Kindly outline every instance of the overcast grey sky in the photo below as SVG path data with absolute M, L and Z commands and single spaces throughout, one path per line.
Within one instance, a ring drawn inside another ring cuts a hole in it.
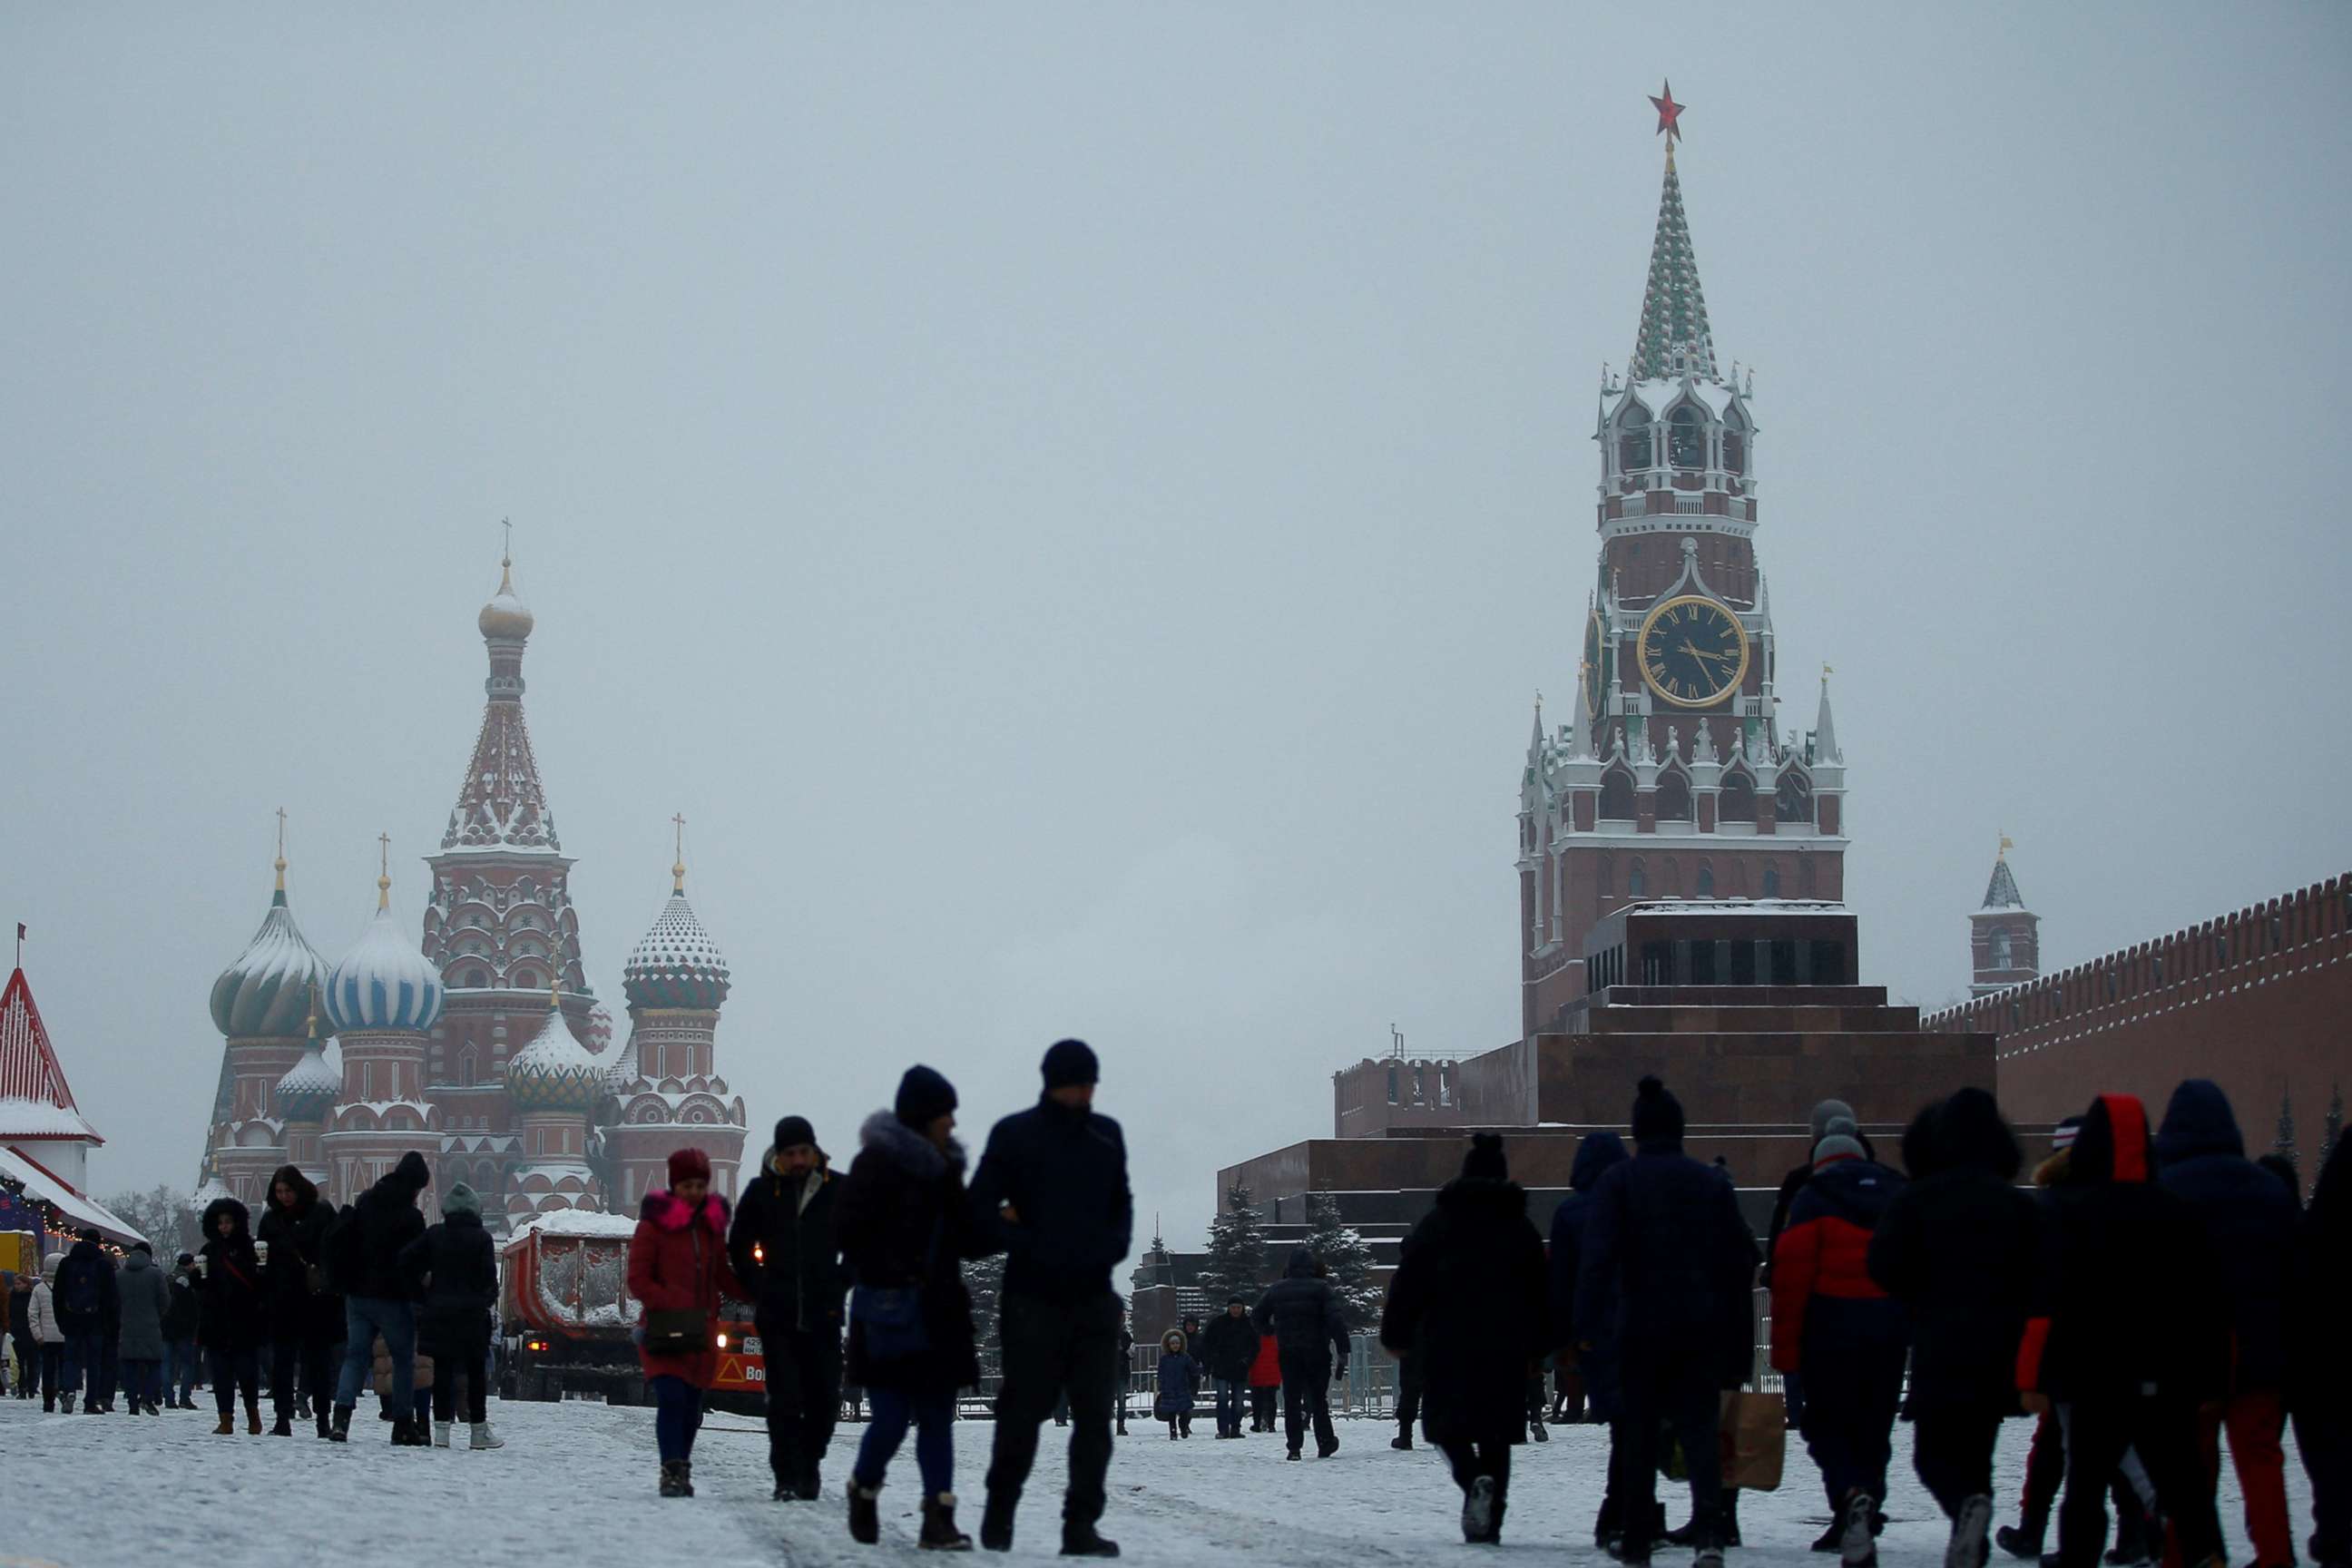
M 1811 668 L 1834 662 L 1866 977 L 1927 1003 L 1965 987 L 1966 929 L 2002 827 L 2053 962 L 2077 960 L 2346 868 L 2347 184 L 2352 12 L 2255 5 L 988 6 L 9 7 L 0 13 L 0 917 L 31 922 L 30 975 L 83 1107 L 108 1136 L 98 1187 L 192 1180 L 221 1050 L 205 998 L 267 904 L 273 807 L 289 810 L 296 914 L 331 961 L 372 911 L 377 832 L 394 837 L 398 908 L 412 920 L 476 730 L 501 514 L 515 519 L 519 586 L 537 615 L 527 703 L 600 994 L 667 895 L 670 814 L 689 818 L 690 894 L 735 969 L 719 1059 L 761 1129 L 803 1110 L 839 1153 L 911 1059 L 958 1080 L 971 1131 L 1032 1096 L 1042 1047 L 1076 1031 L 1104 1052 L 1103 1108 L 1128 1121 L 1143 1220 L 1197 1241 L 1218 1165 L 1331 1127 L 1329 1073 L 1404 1031 L 1416 1053 L 1470 1054 L 1516 1032 L 1514 811 L 1531 691 L 1570 692 L 1593 541 L 1594 386 L 1631 350 L 1661 174 L 1647 96 L 1665 75 L 1689 108 L 1680 168 L 1719 353 L 1755 367 L 1767 568 L 1794 721 L 1811 723 Z

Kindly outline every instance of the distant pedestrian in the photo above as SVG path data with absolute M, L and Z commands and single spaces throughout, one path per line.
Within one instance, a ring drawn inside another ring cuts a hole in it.
M 313 1392 L 316 1435 L 324 1439 L 331 1435 L 331 1402 L 325 1393 L 332 1374 L 331 1355 L 344 1331 L 345 1306 L 329 1287 L 325 1267 L 327 1239 L 336 1214 L 300 1169 L 289 1163 L 275 1172 L 257 1234 L 257 1252 L 261 1256 L 270 1339 L 269 1383 L 275 1418 L 273 1436 L 291 1436 L 299 1384 Z
M 200 1336 L 207 1354 L 218 1420 L 215 1435 L 233 1435 L 236 1397 L 242 1394 L 250 1435 L 260 1436 L 258 1356 L 268 1330 L 261 1269 L 248 1227 L 248 1210 L 235 1198 L 215 1199 L 203 1213 L 202 1228 L 206 1239 L 197 1255 L 202 1308 Z
M 32 1295 L 39 1276 L 28 1271 L 10 1275 L 5 1300 L 7 1333 L 16 1355 L 18 1373 L 15 1394 L 22 1400 L 38 1396 L 40 1390 L 40 1345 L 33 1326 L 31 1312 Z
M 330 1435 L 334 1441 L 347 1441 L 352 1411 L 372 1370 L 373 1342 L 382 1336 L 391 1363 L 392 1447 L 427 1447 L 430 1438 L 414 1419 L 415 1315 L 399 1264 L 402 1251 L 426 1230 L 416 1201 L 431 1183 L 431 1173 L 421 1152 L 412 1150 L 403 1154 L 393 1170 L 370 1186 L 337 1221 L 328 1238 L 332 1284 L 343 1292 L 345 1303 L 345 1350 Z
M 1205 1364 L 1200 1344 L 1204 1331 L 1202 1320 L 1198 1315 L 1187 1314 L 1181 1321 L 1180 1328 L 1186 1343 L 1186 1353 L 1192 1356 L 1205 1378 Z M 1188 1405 L 1181 1417 L 1182 1436 L 1189 1438 L 1192 1412 Z
M 1614 1338 L 1616 1308 L 1613 1289 L 1596 1298 L 1591 1321 L 1578 1319 L 1578 1303 L 1585 1237 L 1592 1214 L 1592 1194 L 1605 1174 L 1630 1158 L 1617 1132 L 1601 1131 L 1586 1134 L 1580 1142 L 1570 1171 L 1570 1192 L 1555 1208 L 1550 1226 L 1549 1298 L 1551 1316 L 1551 1338 L 1566 1363 L 1572 1362 L 1576 1402 L 1583 1405 L 1595 1422 L 1614 1423 L 1621 1412 Z M 1602 1500 L 1594 1521 L 1594 1543 L 1600 1547 L 1622 1532 L 1622 1504 L 1612 1484 L 1605 1479 Z
M 443 1219 L 403 1250 L 403 1270 L 421 1301 L 418 1315 L 418 1345 L 436 1363 L 436 1376 L 431 1387 L 434 1447 L 449 1447 L 453 1425 L 460 1417 L 456 1396 L 462 1379 L 470 1449 L 488 1450 L 504 1446 L 488 1423 L 487 1411 L 490 1315 L 499 1296 L 497 1253 L 483 1223 L 481 1200 L 470 1186 L 459 1181 L 442 1198 Z
M 107 1388 L 103 1361 L 107 1339 L 115 1331 L 119 1309 L 116 1270 L 99 1246 L 95 1231 L 84 1229 L 66 1253 L 55 1277 L 53 1308 L 64 1335 L 63 1374 L 67 1413 L 72 1413 L 74 1395 L 82 1394 L 84 1414 L 103 1414 Z
M 2286 1378 L 2294 1392 L 2294 1418 L 2297 1447 L 2311 1484 L 2314 1532 L 2308 1544 L 2313 1561 L 2322 1568 L 2352 1566 L 2352 1339 L 2343 1332 L 2344 1304 L 2352 1300 L 2352 1155 L 2347 1155 L 2352 1141 L 2339 1137 L 2317 1175 L 2291 1253 Z
M 1460 1526 L 1468 1543 L 1498 1543 L 1507 1504 L 1511 1445 L 1527 1424 L 1526 1393 L 1531 1368 L 1539 1366 L 1549 1320 L 1543 1243 L 1527 1215 L 1525 1190 L 1509 1180 L 1503 1142 L 1496 1133 L 1475 1134 L 1458 1178 L 1440 1190 L 1433 1207 L 1403 1241 L 1381 1324 L 1381 1343 L 1393 1354 L 1410 1354 L 1420 1366 L 1426 1431 L 1444 1454 L 1464 1498 Z
M 1050 1047 L 1041 1062 L 1042 1091 L 1035 1106 L 1001 1119 L 992 1130 L 973 1180 L 970 1200 L 978 1231 L 1008 1255 L 998 1304 L 1003 1367 L 981 1535 L 990 1551 L 1010 1549 L 1018 1502 L 1034 1462 L 1040 1424 L 1066 1399 L 1071 1425 L 1061 1549 L 1065 1555 L 1112 1557 L 1118 1548 L 1097 1529 L 1106 1509 L 1115 1386 L 1121 1374 L 1118 1346 L 1122 1310 L 1111 1276 L 1131 1247 L 1134 1206 L 1120 1123 L 1093 1110 L 1099 1072 L 1096 1053 L 1083 1041 L 1065 1038 Z
M 1171 1330 L 1163 1336 L 1157 1373 L 1156 1416 L 1166 1422 L 1171 1441 L 1190 1435 L 1183 1418 L 1188 1417 L 1196 1398 L 1201 1376 L 1201 1364 L 1187 1350 L 1186 1336 L 1179 1330 Z
M 660 1466 L 658 1494 L 666 1498 L 692 1498 L 692 1451 L 702 1420 L 704 1397 L 718 1371 L 717 1332 L 722 1299 L 742 1293 L 725 1256 L 730 1214 L 724 1199 L 711 1190 L 711 1165 L 705 1152 L 690 1147 L 671 1152 L 666 1163 L 669 1186 L 646 1192 L 628 1252 L 626 1280 L 629 1295 L 642 1304 L 640 1360 L 656 1405 L 656 1428 Z
M 820 1468 L 839 1417 L 844 1302 L 849 1284 L 835 1233 L 835 1212 L 840 1185 L 807 1118 L 790 1114 L 779 1120 L 757 1175 L 743 1187 L 730 1234 L 730 1257 L 736 1277 L 754 1296 L 755 1316 L 764 1352 L 766 1418 L 774 1500 L 815 1500 L 821 1491 Z
M 125 1258 L 119 1275 L 121 1354 L 125 1400 L 132 1414 L 160 1415 L 163 1394 L 162 1371 L 166 1344 L 165 1324 L 171 1308 L 171 1288 L 163 1271 L 154 1265 L 151 1245 L 144 1240 L 135 1243 Z
M 170 1273 L 171 1305 L 165 1320 L 164 1403 L 168 1407 L 194 1410 L 193 1392 L 200 1374 L 199 1332 L 201 1324 L 201 1302 L 196 1287 L 193 1253 L 180 1252 Z
M 1316 1436 L 1318 1458 L 1329 1458 L 1340 1447 L 1328 1410 L 1328 1385 L 1335 1376 L 1343 1374 L 1349 1349 L 1349 1331 L 1335 1290 L 1318 1273 L 1313 1252 L 1303 1247 L 1295 1249 L 1286 1262 L 1283 1279 L 1268 1289 L 1251 1315 L 1259 1332 L 1278 1343 L 1287 1459 L 1300 1460 L 1306 1431 L 1311 1423 Z
M 879 1540 L 879 1496 L 888 1466 L 912 1427 L 922 1489 L 919 1546 L 938 1550 L 969 1550 L 971 1540 L 956 1527 L 953 1485 L 953 1427 L 957 1394 L 980 1381 L 972 1310 L 960 1262 L 981 1249 L 963 1181 L 965 1152 L 953 1135 L 958 1100 L 952 1084 L 933 1069 L 917 1065 L 903 1074 L 891 1109 L 872 1113 L 860 1129 L 860 1147 L 836 1200 L 835 1230 L 855 1281 L 848 1337 L 848 1376 L 866 1390 L 871 1412 L 847 1485 L 849 1533 L 858 1544 L 874 1544 Z
M 1253 1431 L 1270 1434 L 1276 1430 L 1276 1409 L 1281 1384 L 1280 1345 L 1276 1336 L 1260 1330 L 1258 1348 L 1249 1372 L 1248 1382 Z
M 1244 1394 L 1250 1369 L 1256 1357 L 1260 1336 L 1248 1320 L 1247 1304 L 1241 1296 L 1228 1297 L 1224 1311 L 1212 1321 L 1204 1331 L 1198 1349 L 1204 1369 L 1214 1388 L 1219 1438 L 1241 1438 Z
M 72 1414 L 75 1392 L 63 1383 L 63 1368 L 67 1337 L 55 1305 L 56 1279 L 64 1261 L 64 1255 L 52 1253 L 44 1261 L 42 1277 L 29 1294 L 27 1321 L 38 1351 L 40 1384 L 45 1413 L 56 1411 L 62 1397 L 64 1413 Z

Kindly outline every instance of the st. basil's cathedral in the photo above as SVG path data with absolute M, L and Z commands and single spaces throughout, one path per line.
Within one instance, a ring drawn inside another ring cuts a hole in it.
M 698 1146 L 710 1155 L 717 1187 L 731 1200 L 745 1137 L 745 1106 L 716 1072 L 715 1035 L 730 981 L 724 957 L 686 899 L 682 847 L 671 868 L 673 890 L 623 968 L 629 1034 L 614 1053 L 613 1016 L 586 983 L 569 871 L 532 752 L 523 709 L 522 658 L 535 620 L 514 590 L 509 556 L 498 590 L 477 617 L 490 665 L 480 733 L 436 854 L 427 858 L 433 885 L 417 943 L 394 911 L 387 844 L 379 874 L 376 910 L 351 948 L 331 964 L 303 937 L 287 895 L 282 820 L 275 890 L 257 931 L 211 989 L 211 1017 L 226 1041 L 198 1201 L 224 1192 L 257 1207 L 277 1168 L 291 1163 L 338 1203 L 350 1201 L 415 1148 L 433 1162 L 436 1192 L 462 1180 L 480 1194 L 494 1226 L 560 1208 L 632 1210 L 677 1147 Z

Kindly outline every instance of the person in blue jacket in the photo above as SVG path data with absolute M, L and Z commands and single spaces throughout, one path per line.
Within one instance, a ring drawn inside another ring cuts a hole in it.
M 1553 1343 L 1560 1349 L 1563 1367 L 1571 1363 L 1591 1420 L 1613 1423 L 1620 1410 L 1610 1322 L 1580 1325 L 1576 1317 L 1576 1304 L 1586 1231 L 1592 1214 L 1592 1194 L 1607 1173 L 1630 1158 L 1620 1136 L 1605 1131 L 1586 1135 L 1580 1142 L 1570 1172 L 1570 1193 L 1555 1209 L 1551 1222 L 1549 1268 Z M 1621 1503 L 1613 1489 L 1606 1488 L 1594 1526 L 1595 1545 L 1602 1545 L 1620 1530 Z
M 1171 1441 L 1190 1435 L 1184 1428 L 1197 1396 L 1201 1365 L 1188 1351 L 1186 1336 L 1179 1330 L 1171 1330 L 1162 1338 L 1162 1353 L 1159 1363 L 1155 1415 L 1167 1423 Z

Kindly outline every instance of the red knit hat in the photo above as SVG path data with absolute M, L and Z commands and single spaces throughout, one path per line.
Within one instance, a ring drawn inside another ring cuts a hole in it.
M 708 1155 L 698 1148 L 689 1147 L 672 1152 L 667 1158 L 667 1174 L 670 1184 L 674 1187 L 686 1181 L 698 1179 L 708 1182 L 711 1176 L 711 1166 Z

